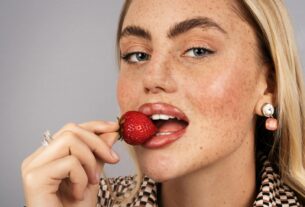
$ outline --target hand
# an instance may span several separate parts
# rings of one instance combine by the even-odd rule
[[[119,158],[111,149],[118,137],[117,131],[120,125],[114,123],[110,123],[102,121],[93,121],[81,124],[69,123],[53,135],[53,140],[45,147],[41,147],[23,161],[22,166],[22,174],[25,197],[27,207],[62,207],[95,206],[97,201],[97,195],[99,188],[99,177],[104,163],[109,163],[113,164],[119,162]]]

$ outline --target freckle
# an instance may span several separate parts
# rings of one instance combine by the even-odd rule
[[[204,149],[202,148],[204,147],[200,146],[200,150]]]

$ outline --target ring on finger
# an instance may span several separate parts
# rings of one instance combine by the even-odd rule
[[[43,133],[43,137],[42,146],[44,146],[45,147],[49,145],[49,144],[53,139],[53,138],[49,130],[47,130]]]

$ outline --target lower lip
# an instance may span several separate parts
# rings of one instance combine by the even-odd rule
[[[157,148],[160,148],[165,146],[177,140],[182,137],[185,132],[187,127],[186,127],[174,133],[167,135],[155,136],[150,139],[141,146],[145,146],[143,147],[153,149]]]

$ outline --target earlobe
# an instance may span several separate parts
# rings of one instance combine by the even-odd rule
[[[255,109],[255,114],[259,115],[260,116],[264,116],[262,109],[264,105],[268,103],[274,106],[275,106],[274,99],[274,97],[272,93],[267,93],[263,95],[262,94],[262,98],[261,96],[256,104]]]
[[[276,131],[278,128],[278,122],[276,118],[274,118],[275,109],[274,106],[273,102],[273,97],[272,93],[268,93],[264,95],[263,95],[256,105],[255,110],[255,112],[257,115],[266,117],[265,126],[266,129],[270,131]]]

